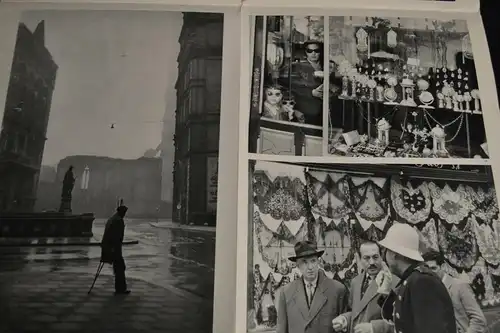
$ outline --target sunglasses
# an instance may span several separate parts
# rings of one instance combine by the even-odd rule
[[[306,51],[306,53],[310,53],[309,54],[314,52],[315,53],[320,53],[320,49],[316,48],[317,49],[313,49],[307,48]]]
[[[282,102],[284,103],[282,104],[289,106],[295,106],[296,102],[293,100],[286,100]]]
[[[280,92],[275,92],[269,91],[265,94],[267,94],[267,96],[271,96],[280,97],[282,96],[282,93]]]

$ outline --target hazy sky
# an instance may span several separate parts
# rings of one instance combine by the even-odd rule
[[[22,20],[32,31],[41,20],[45,20],[46,44],[59,68],[53,98],[43,161],[43,165],[55,165],[63,158],[69,155],[86,154],[124,158],[139,158],[147,149],[156,148],[161,140],[164,116],[171,124],[168,128],[168,137],[172,137],[174,131],[175,91],[174,87],[177,76],[177,55],[179,51],[178,39],[182,23],[182,13],[176,12],[100,11],[38,11],[24,13]],[[115,129],[109,128],[115,122]]]

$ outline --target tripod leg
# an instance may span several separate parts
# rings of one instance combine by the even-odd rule
[[[100,262],[94,279],[92,284],[88,292],[88,294],[90,294],[95,284],[97,279],[99,276],[102,269],[104,265],[104,263],[102,262]]]

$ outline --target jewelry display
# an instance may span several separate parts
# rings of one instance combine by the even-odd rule
[[[408,73],[404,73],[403,79],[400,84],[402,88],[402,100],[399,105],[405,106],[416,107],[417,105],[415,101],[414,100],[414,89],[415,85],[413,81]],[[406,64],[402,69],[406,72],[407,69]]]
[[[419,97],[419,101],[423,104],[418,106],[421,108],[428,109],[434,109],[434,107],[430,104],[433,104],[434,100],[433,94],[426,90],[430,87],[429,82],[421,78],[417,81],[417,86],[420,92]]]
[[[375,99],[375,89],[377,86],[377,84],[375,80],[371,79],[369,79],[367,83],[367,86],[369,90],[369,101],[374,101]]]
[[[480,97],[479,90],[475,89],[471,91],[471,96],[474,100],[474,113],[482,113],[480,105]]]
[[[346,149],[342,149],[343,140],[338,140],[338,148],[328,149],[331,153],[345,156],[412,157],[454,157],[471,158],[477,154],[478,146],[476,138],[471,136],[469,122],[471,114],[481,114],[481,102],[474,67],[472,61],[469,38],[463,27],[456,25],[455,21],[433,23],[425,29],[436,38],[427,39],[422,37],[411,21],[383,19],[378,18],[358,19],[349,31],[351,44],[347,52],[334,56],[342,59],[337,66],[341,88],[338,92],[339,99],[354,100],[359,103],[342,103],[342,108],[356,111],[354,116],[344,112],[334,130],[355,131],[368,136],[368,140]],[[401,130],[392,132],[390,128],[401,122]],[[377,147],[383,151],[373,152],[367,146]],[[389,131],[393,135],[389,141]]]
[[[444,109],[445,105],[444,103],[445,97],[443,93],[439,92],[437,95],[439,103],[438,101],[438,108],[442,109],[443,107]]]
[[[456,96],[455,94],[458,104],[458,109],[457,111],[459,112],[463,112],[463,104],[464,100],[463,95],[459,92]]]
[[[444,130],[441,126],[437,125],[431,130],[431,132],[433,140],[433,153],[438,156],[447,156],[446,143],[445,139],[446,135]]]
[[[452,96],[453,110],[457,112],[459,111],[459,104],[458,95],[456,94]]]
[[[353,67],[350,74],[351,82],[351,97],[352,99],[356,99],[357,94],[356,96],[357,81],[358,73],[356,69],[354,68]]]
[[[345,97],[344,98],[348,97],[349,83],[349,79],[348,77],[344,75],[342,78],[342,90],[341,97]]]
[[[465,103],[465,112],[469,113],[470,111],[471,113],[470,105],[471,99],[472,101],[472,97],[470,93],[471,92],[465,92],[463,98],[463,99]]]
[[[356,32],[357,43],[356,47],[359,52],[366,52],[368,49],[368,34],[365,29],[361,28]]]
[[[444,96],[445,104],[445,108],[448,109],[453,109],[453,96],[455,95],[455,91],[451,85],[449,83],[445,82],[444,81],[444,86],[441,91],[441,92]]]
[[[390,85],[385,89],[384,93],[384,97],[387,101],[383,104],[390,105],[397,105],[396,101],[398,97],[397,93],[394,88],[397,84],[397,78],[393,76],[389,76],[387,80],[387,84]]]
[[[385,118],[381,118],[377,123],[377,133],[378,135],[377,140],[379,145],[384,146],[388,146],[389,144],[389,132],[391,128],[391,126]]]
[[[384,102],[384,87],[380,85],[377,85],[376,88],[376,98],[377,102]]]
[[[391,48],[395,48],[397,45],[397,33],[391,28],[387,33],[387,46]]]

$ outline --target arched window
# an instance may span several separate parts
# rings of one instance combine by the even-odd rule
[[[88,166],[86,166],[82,174],[81,185],[81,189],[83,190],[87,190],[88,188],[90,176],[90,170]]]

